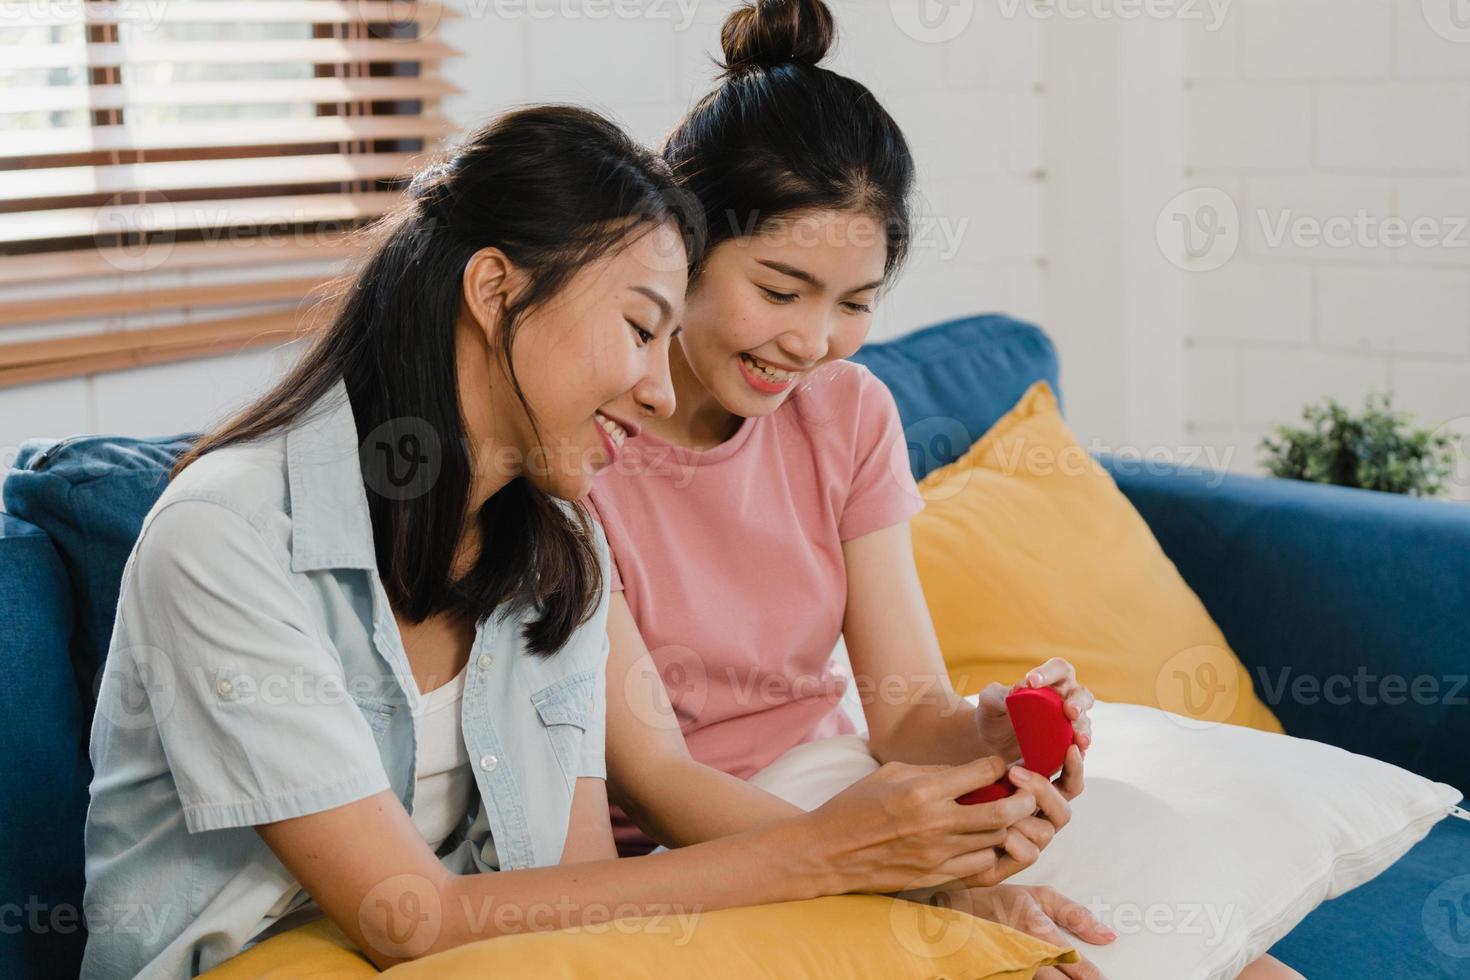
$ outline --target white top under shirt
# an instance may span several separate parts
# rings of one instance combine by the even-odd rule
[[[451,681],[421,696],[421,711],[416,717],[417,731],[415,786],[411,819],[435,853],[467,814],[475,785],[461,728],[466,669],[462,669]],[[271,935],[320,916],[322,910],[301,887],[294,885],[281,895],[244,948],[264,939],[268,928]]]
[[[451,681],[423,695],[421,715],[417,718],[418,734],[412,819],[434,852],[466,816],[475,784],[469,764],[469,756],[461,730],[461,711],[466,672],[464,667]]]

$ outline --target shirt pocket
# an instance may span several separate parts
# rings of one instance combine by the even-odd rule
[[[349,691],[349,695],[365,718],[373,734],[375,740],[380,747],[390,725],[396,705],[392,703],[378,698]]]
[[[596,671],[580,671],[563,677],[533,693],[531,699],[569,784],[574,784],[580,765],[583,743],[586,734],[590,704],[596,678]]]

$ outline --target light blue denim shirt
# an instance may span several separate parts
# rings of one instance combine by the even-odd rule
[[[376,565],[356,431],[345,387],[340,383],[297,425],[269,438],[208,453],[180,474],[149,513],[124,571],[118,613],[89,744],[95,774],[85,828],[87,940],[82,977],[194,977],[243,949],[290,894],[288,915],[311,903],[253,826],[321,811],[389,789],[413,812],[418,692]],[[470,873],[556,864],[565,842],[576,777],[605,778],[604,743],[608,552],[600,526],[593,524],[605,588],[595,614],[556,655],[544,659],[527,651],[520,631],[532,612],[499,613],[479,623],[466,670],[461,726],[478,791],[460,824],[437,852],[450,871]]]

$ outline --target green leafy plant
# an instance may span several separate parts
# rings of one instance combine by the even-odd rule
[[[1392,410],[1390,395],[1369,393],[1362,414],[1356,416],[1332,397],[1304,408],[1305,427],[1280,425],[1260,443],[1265,467],[1273,476],[1420,496],[1438,496],[1446,490],[1454,464],[1454,438],[1450,433],[1412,427],[1412,413]]]

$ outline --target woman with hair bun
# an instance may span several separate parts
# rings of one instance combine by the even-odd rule
[[[993,868],[945,887],[964,907],[1066,946],[1061,923],[1086,942],[1107,943],[1115,937],[1084,908],[1049,889],[1005,887],[998,882],[1032,862],[1071,815],[1066,802],[1080,792],[1092,697],[1064,659],[1041,663],[1016,685],[992,684],[972,703],[952,690],[916,572],[907,522],[923,505],[909,470],[901,425],[891,394],[867,369],[848,360],[869,334],[877,298],[891,286],[911,246],[913,162],[901,130],[865,86],[821,66],[834,40],[833,14],[821,0],[762,0],[735,8],[722,26],[723,76],[666,137],[659,151],[704,217],[704,249],[691,268],[683,331],[670,353],[676,408],[629,440],[621,463],[600,475],[590,496],[613,551],[609,678],[625,695],[609,700],[608,778],[620,851],[628,855],[681,846],[781,821],[802,808],[761,788],[764,774],[803,766],[817,770],[798,788],[782,775],[784,794],[821,814],[845,785],[898,764],[958,765],[983,757],[1020,757],[1003,698],[1019,686],[1052,687],[1064,698],[1075,741],[1057,784],[1017,767],[1008,770],[1017,787],[1062,798],[1010,826]],[[862,739],[838,706],[847,684],[830,661],[840,637],[846,641],[870,733]],[[1099,977],[1086,960],[1042,971],[1038,976]],[[1273,973],[1263,957],[1250,976],[1293,976],[1284,967]]]

